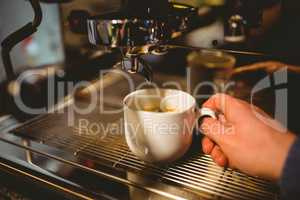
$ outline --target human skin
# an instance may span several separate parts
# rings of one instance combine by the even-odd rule
[[[297,137],[288,131],[281,127],[279,123],[272,119],[260,109],[243,101],[224,94],[216,94],[203,104],[203,107],[210,108],[221,113],[218,120],[210,118],[205,118],[201,125],[201,129],[205,136],[202,141],[202,148],[204,153],[210,154],[215,162],[219,165],[224,167],[227,166],[231,168],[237,169],[250,175],[262,177],[271,180],[275,181],[280,178],[289,149]]]

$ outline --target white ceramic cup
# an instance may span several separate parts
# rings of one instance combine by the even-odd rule
[[[183,156],[190,147],[192,140],[193,129],[200,118],[206,116],[216,118],[215,112],[207,108],[197,109],[195,98],[189,94],[180,90],[166,89],[157,89],[150,89],[138,90],[129,94],[125,97],[123,102],[124,108],[124,115],[125,135],[128,146],[133,153],[142,160],[149,162],[171,162]]]

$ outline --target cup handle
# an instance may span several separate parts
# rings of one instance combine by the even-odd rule
[[[209,108],[204,108],[206,107],[198,109],[197,110],[197,114],[198,112],[197,117],[198,121],[206,117],[209,117],[214,119],[218,119],[218,113],[215,111]]]
[[[205,108],[206,107],[202,108],[196,108],[196,124],[197,122],[196,128],[199,132],[200,131],[200,127],[203,119],[207,117],[212,118],[218,120],[218,113],[215,111],[209,108]]]

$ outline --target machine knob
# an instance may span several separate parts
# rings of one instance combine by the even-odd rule
[[[242,16],[238,15],[234,15],[230,17],[225,26],[225,36],[224,38],[225,42],[232,43],[240,43],[245,42],[246,38],[246,32],[245,27],[246,23]]]

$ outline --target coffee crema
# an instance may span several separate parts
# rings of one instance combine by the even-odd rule
[[[173,106],[166,106],[162,107],[153,105],[144,105],[142,109],[143,111],[150,112],[156,112],[160,113],[173,112],[177,112],[178,110]]]

